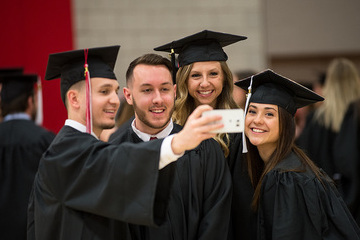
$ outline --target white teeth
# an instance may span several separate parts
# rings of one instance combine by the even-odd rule
[[[113,110],[105,110],[105,112],[110,113],[115,113],[115,111]]]
[[[152,110],[152,112],[156,113],[160,113],[164,111],[162,110]]]
[[[199,90],[200,94],[205,94],[203,95],[210,94],[212,91],[211,90],[209,91],[200,91]]]
[[[253,128],[252,130],[255,132],[260,133],[265,132],[262,130]]]

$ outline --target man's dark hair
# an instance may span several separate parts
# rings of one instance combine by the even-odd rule
[[[173,70],[172,65],[170,60],[157,54],[151,54],[146,54],[141,56],[132,61],[129,66],[126,73],[126,81],[127,85],[128,83],[132,78],[134,69],[137,65],[142,64],[155,66],[162,65],[166,66],[168,70],[169,70],[171,74]]]
[[[28,106],[28,100],[29,96],[32,96],[34,102],[34,91],[29,92],[31,93],[22,94],[15,98],[15,99],[8,103],[1,102],[1,113],[2,117],[4,117],[9,114],[23,112],[25,112]]]

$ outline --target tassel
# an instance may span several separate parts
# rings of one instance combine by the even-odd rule
[[[87,59],[88,57],[88,49],[84,49],[85,62],[84,66],[85,70],[84,75],[85,75],[86,87],[86,132],[90,134],[92,133],[92,112],[91,93],[91,86],[90,73],[88,69]]]
[[[171,60],[173,68],[173,69],[172,73],[173,83],[176,84],[176,77],[177,69],[175,59],[175,53],[173,47],[171,50]]]
[[[249,103],[250,97],[251,99],[252,91],[252,86],[253,80],[253,76],[251,77],[250,86],[248,88],[248,92],[246,102],[244,113],[244,119],[245,119]],[[242,133],[243,149],[242,153],[247,153],[248,151],[246,142],[245,133],[245,129]]]
[[[38,76],[37,85],[37,101],[38,105],[37,107],[36,118],[35,123],[40,126],[42,126],[43,122],[43,100],[42,89],[41,80],[40,76]]]

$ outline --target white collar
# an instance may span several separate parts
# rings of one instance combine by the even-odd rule
[[[24,120],[31,120],[29,115],[25,113],[12,113],[14,114],[9,114],[4,117],[3,122],[12,120],[16,120],[20,119],[21,121],[21,119]]]
[[[169,136],[173,128],[173,122],[171,118],[170,121],[170,122],[166,128],[160,132],[155,135],[152,135],[145,133],[142,132],[135,127],[135,120],[136,120],[135,118],[132,122],[131,126],[133,130],[138,136],[141,139],[145,142],[149,141],[150,139],[150,137],[163,138]]]
[[[86,133],[86,126],[74,120],[68,119],[65,121],[65,125],[68,126],[69,126],[81,132]],[[94,136],[97,140],[98,138],[92,130],[91,135]]]

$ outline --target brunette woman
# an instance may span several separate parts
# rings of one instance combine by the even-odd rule
[[[241,88],[250,90],[246,107],[245,127],[246,143],[248,150],[246,154],[249,175],[255,190],[251,207],[257,215],[257,222],[256,231],[257,239],[338,239],[360,239],[360,231],[357,225],[335,187],[331,179],[310,160],[303,151],[294,144],[295,136],[295,128],[294,115],[297,109],[318,101],[323,101],[322,97],[301,85],[270,70],[267,70],[258,74],[236,83]]]

